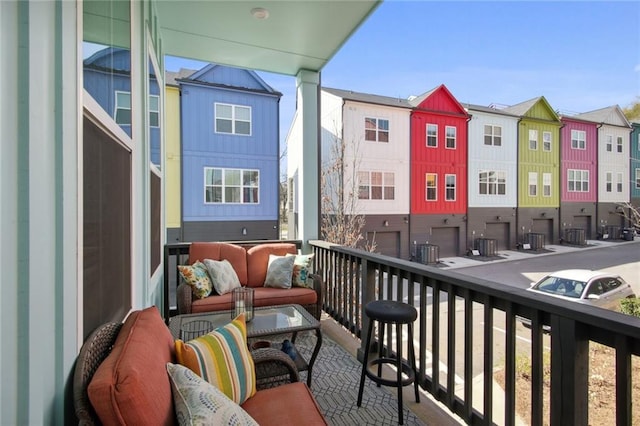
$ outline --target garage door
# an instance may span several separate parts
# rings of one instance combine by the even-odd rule
[[[396,257],[400,257],[400,250],[399,239],[400,239],[399,232],[367,232],[367,240],[370,244],[372,240],[375,240],[376,247],[375,252],[389,256]]]
[[[537,233],[543,234],[545,237],[545,244],[554,244],[553,235],[553,219],[533,219],[532,232]]]
[[[510,249],[509,244],[509,223],[486,223],[486,229],[484,232],[484,238],[496,239],[497,244],[496,251],[502,250],[506,250]]]
[[[570,228],[579,228],[585,230],[585,235],[587,239],[592,239],[591,230],[591,216],[574,216]]]
[[[429,238],[429,243],[434,244],[439,246],[439,257],[452,257],[459,256],[459,228],[455,227],[449,227],[445,228],[432,228],[432,234]]]

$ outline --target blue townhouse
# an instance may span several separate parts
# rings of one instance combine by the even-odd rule
[[[210,64],[186,77],[175,79],[180,88],[181,188],[181,234],[178,239],[168,235],[168,241],[199,241],[277,239],[279,231],[279,102],[282,94],[272,88],[254,71],[215,64]]]

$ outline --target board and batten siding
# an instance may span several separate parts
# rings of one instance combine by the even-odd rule
[[[379,105],[356,102],[346,101],[343,108],[343,136],[351,148],[347,155],[347,159],[354,159],[358,171],[393,173],[394,177],[394,200],[358,200],[358,206],[362,212],[368,215],[379,214],[409,214],[409,171],[410,135],[409,130],[410,110],[406,108],[397,108]],[[365,141],[365,118],[385,119],[389,121],[389,142]]]
[[[631,198],[640,199],[640,184],[637,180],[636,169],[640,174],[640,123],[632,123],[633,130],[630,139],[630,151],[631,155],[630,168],[630,174],[631,190],[630,189]]]
[[[561,130],[561,202],[597,202],[597,197],[597,127],[596,123],[571,119],[570,117],[562,117],[563,126]],[[568,170],[587,170],[589,173],[589,184],[588,191],[568,191]],[[582,131],[585,132],[585,149],[577,149],[572,147],[572,130]]]
[[[469,122],[468,139],[468,161],[469,165],[468,192],[469,207],[516,207],[517,203],[517,135],[518,117],[502,115],[498,113],[488,113],[470,108],[469,112],[472,117]],[[479,194],[479,175],[480,171],[504,171],[506,175],[506,195],[488,194]],[[502,142],[500,146],[484,145],[484,125],[498,126],[502,129]]]
[[[182,125],[182,139],[183,221],[274,220],[278,217],[279,180],[278,113],[278,96],[235,91],[189,84],[183,84],[181,105]],[[260,176],[259,204],[205,204],[204,185],[204,167],[234,168],[259,170]],[[215,103],[223,103],[251,107],[251,134],[247,136],[215,133]]]
[[[614,203],[621,202],[627,202],[630,200],[629,169],[630,165],[629,156],[630,136],[631,128],[603,124],[598,131],[598,201]],[[612,173],[612,192],[606,192],[606,176],[607,172]],[[618,192],[616,187],[618,173],[622,173],[622,191]],[[611,151],[607,151],[607,140],[608,136],[612,136],[612,147]],[[618,152],[617,147],[617,137],[622,138],[622,152]]]
[[[429,110],[424,109],[414,110],[411,117],[411,214],[467,214],[467,123],[468,115],[462,106],[456,102],[446,89],[442,86],[422,102],[419,108],[429,108]],[[437,173],[437,200],[426,200],[426,173]],[[445,179],[447,174],[454,174],[456,178],[456,201],[445,201]],[[426,141],[427,124],[437,124],[437,147],[426,147]],[[454,149],[446,148],[446,126],[456,127],[456,144]],[[440,111],[431,110],[431,107],[441,107],[448,109]]]

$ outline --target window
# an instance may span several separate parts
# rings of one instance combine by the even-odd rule
[[[456,175],[450,174],[445,174],[445,201],[456,201]]]
[[[538,131],[534,129],[530,129],[529,132],[529,149],[532,150],[537,150],[538,142]]]
[[[389,142],[389,120],[385,119],[368,118],[368,116],[365,120],[365,141],[384,142]]]
[[[506,195],[506,171],[488,171],[484,170],[479,172],[479,193],[482,195]]]
[[[456,135],[457,131],[456,127],[448,126],[447,125],[445,129],[446,133],[446,148],[453,149],[457,148],[456,147]]]
[[[608,152],[612,152],[612,147],[613,139],[612,135],[606,135],[606,151]]]
[[[437,200],[437,175],[434,173],[428,173],[425,175],[426,181],[426,201],[433,201]]]
[[[617,151],[618,153],[622,153],[623,151],[623,138],[619,136],[618,138],[617,136]]]
[[[605,176],[606,188],[606,192],[612,192],[612,182],[613,178],[612,176],[612,172],[606,172]]]
[[[115,104],[114,119],[118,125],[131,125],[131,97],[129,92],[115,91]]]
[[[371,172],[366,171],[364,172],[358,172],[358,186],[359,190],[358,195],[359,199],[384,200],[393,200],[395,197],[395,180],[394,173],[373,171]]]
[[[537,196],[537,175],[539,175],[535,172],[529,172],[528,174],[529,190],[529,196],[533,196],[531,197]]]
[[[502,130],[501,126],[489,125],[484,125],[484,144],[486,145],[501,146],[501,136]]]
[[[205,203],[238,204],[257,204],[259,201],[258,197],[259,191],[259,170],[253,170],[211,168],[206,167],[205,169]]]
[[[251,107],[217,103],[215,105],[215,132],[240,135],[251,135]]]
[[[552,176],[551,173],[543,173],[543,196],[546,197],[550,197],[551,195],[552,180]]]
[[[543,132],[543,150],[546,151],[551,151],[552,137],[552,136],[551,132]]]
[[[640,189],[640,168],[636,168],[635,171],[635,185],[636,189]]]
[[[438,126],[434,124],[428,124],[426,125],[427,129],[427,135],[426,146],[429,147],[437,147],[438,144],[437,137]]]
[[[580,149],[582,150],[586,149],[586,132],[584,131],[576,130],[572,130],[571,133],[571,148],[574,149]]]
[[[589,192],[589,170],[576,170],[568,169],[568,176],[567,187],[569,192]]]
[[[622,193],[623,189],[623,174],[622,172],[618,172],[617,175],[617,191],[618,193]]]
[[[159,127],[159,96],[155,95],[149,95],[149,125],[152,127]]]

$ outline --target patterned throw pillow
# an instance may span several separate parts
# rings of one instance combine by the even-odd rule
[[[311,273],[311,266],[313,262],[314,254],[302,255],[297,255],[289,254],[286,256],[295,256],[295,258],[292,276],[292,287],[311,287],[311,285],[307,282],[309,278],[309,274]]]
[[[203,262],[208,272],[212,282],[213,287],[218,295],[222,295],[231,292],[234,288],[241,287],[239,279],[231,263],[227,260],[218,261],[209,259],[205,259]]]
[[[197,298],[200,299],[204,298],[210,295],[213,287],[210,277],[204,264],[198,261],[197,261],[192,265],[179,265],[178,268],[182,280],[192,288],[193,295]]]
[[[238,404],[242,404],[256,393],[256,380],[253,360],[247,345],[245,315],[241,314],[230,323],[186,343],[181,340],[176,340],[175,345],[177,361],[222,391],[225,395]]]
[[[264,287],[269,287],[287,289],[291,288],[292,284],[293,264],[294,266],[295,257],[289,256],[277,256],[270,253],[266,278],[265,279]]]
[[[207,382],[187,368],[179,364],[166,363],[166,367],[170,378],[176,415],[179,425],[202,425],[206,424],[244,426],[257,426],[258,424],[249,414],[214,386]]]

